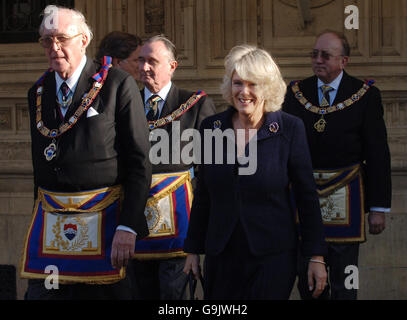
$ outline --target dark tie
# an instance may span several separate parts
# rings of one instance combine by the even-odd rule
[[[158,102],[162,100],[160,96],[156,95],[152,95],[147,101],[146,106],[147,114],[146,116],[148,121],[152,121],[157,119],[158,117]]]
[[[329,92],[333,90],[333,88],[329,86],[325,85],[322,85],[321,87],[323,95],[322,99],[321,100],[320,106],[323,107],[329,107],[330,105],[330,101]]]
[[[66,83],[67,82],[63,82],[60,87],[60,88],[62,95],[62,101],[61,105],[64,109],[65,108],[70,104],[70,101],[71,91]]]

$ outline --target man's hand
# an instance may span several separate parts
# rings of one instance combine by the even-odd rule
[[[111,263],[114,268],[119,269],[124,266],[127,266],[129,259],[131,259],[135,251],[136,235],[130,232],[125,231],[121,230],[116,230],[113,240],[112,246],[111,257]]]
[[[191,269],[196,279],[198,280],[200,276],[200,267],[199,263],[200,259],[199,255],[195,254],[188,254],[186,260],[184,267],[183,272],[188,275]]]
[[[372,234],[380,234],[385,228],[385,213],[383,212],[379,212],[373,211],[369,213],[368,217],[369,229],[369,233]]]

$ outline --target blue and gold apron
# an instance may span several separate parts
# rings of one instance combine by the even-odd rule
[[[325,235],[326,242],[362,242],[366,240],[365,233],[365,216],[364,187],[360,163],[345,168],[333,169],[314,170],[314,178],[316,183]],[[298,214],[295,203],[295,196],[292,189],[291,200],[296,212],[296,219],[299,230],[300,228]]]
[[[116,229],[120,210],[121,186],[116,186],[96,190],[73,193],[52,192],[39,188],[38,197],[34,206],[33,216],[26,236],[21,263],[21,278],[44,279],[49,275],[44,272],[47,266],[53,265],[58,268],[58,279],[60,283],[74,283],[105,284],[117,282],[125,277],[125,269],[118,270],[113,268],[111,264],[111,246]]]
[[[183,250],[184,243],[187,233],[190,211],[192,203],[192,186],[191,184],[193,169],[183,172],[173,173],[153,174],[149,196],[145,210],[145,215],[147,220],[149,231],[149,236],[137,241],[134,258],[142,260],[145,259],[162,259],[187,256]]]
[[[314,178],[317,185],[317,190],[319,197],[321,212],[325,230],[326,241],[333,242],[361,242],[365,241],[365,217],[364,194],[364,187],[361,168],[361,164],[356,164],[349,167],[332,170],[314,170]]]

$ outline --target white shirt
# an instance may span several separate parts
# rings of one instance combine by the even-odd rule
[[[62,79],[59,74],[55,71],[56,89],[56,96],[58,96],[58,93],[63,82],[67,82],[66,83],[74,96],[74,94],[80,77],[80,76],[86,64],[87,59],[86,55],[84,55],[81,60],[80,64],[74,72],[71,77],[70,77],[66,80]],[[60,111],[64,117],[66,113],[68,108],[66,108],[60,107]]]
[[[161,113],[166,100],[172,85],[172,81],[171,81],[163,87],[160,91],[156,93],[152,93],[146,86],[144,89],[144,106],[146,106],[146,104],[148,100],[152,95],[156,95],[160,96],[161,99],[163,99],[158,102],[158,117],[159,117]],[[145,107],[145,114],[146,112],[147,115],[148,111]]]
[[[335,100],[338,90],[340,84],[343,76],[343,70],[338,76],[338,77],[334,79],[331,83],[326,84],[321,80],[318,78],[317,86],[318,88],[318,92],[319,102],[321,103],[322,98],[323,94],[321,86],[323,85],[327,85],[333,88],[333,90],[329,91],[330,103],[330,105],[332,105],[334,100]],[[375,211],[380,212],[384,212],[388,213],[392,210],[389,208],[375,207],[370,207],[370,212]]]

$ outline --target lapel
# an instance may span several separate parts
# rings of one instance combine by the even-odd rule
[[[263,140],[268,138],[275,137],[281,135],[282,129],[283,129],[283,125],[281,115],[281,111],[279,110],[280,111],[270,112],[266,112],[265,115],[265,119],[263,124],[260,128],[257,133],[257,141]]]
[[[168,115],[171,113],[180,106],[179,97],[179,91],[177,87],[173,84],[172,84],[166,100],[163,107],[160,117],[163,117]]]
[[[340,83],[335,99],[333,103],[334,104],[341,102],[347,99],[352,96],[353,92],[355,89],[350,85],[349,76],[344,70],[343,72],[343,76]]]
[[[65,116],[65,119],[69,119],[75,112],[81,103],[83,95],[89,91],[94,81],[92,77],[96,72],[96,67],[93,61],[88,57],[86,64],[79,78],[77,86],[74,94],[72,103],[71,103]]]
[[[59,121],[58,117],[59,117],[57,109],[56,98],[56,89],[55,72],[51,72],[46,76],[44,80],[44,84],[43,88],[44,92],[42,96],[42,119],[44,123],[49,129],[53,129],[58,127]]]
[[[319,106],[318,88],[317,85],[318,78],[315,76],[313,76],[300,83],[300,89],[309,102],[316,106]]]

